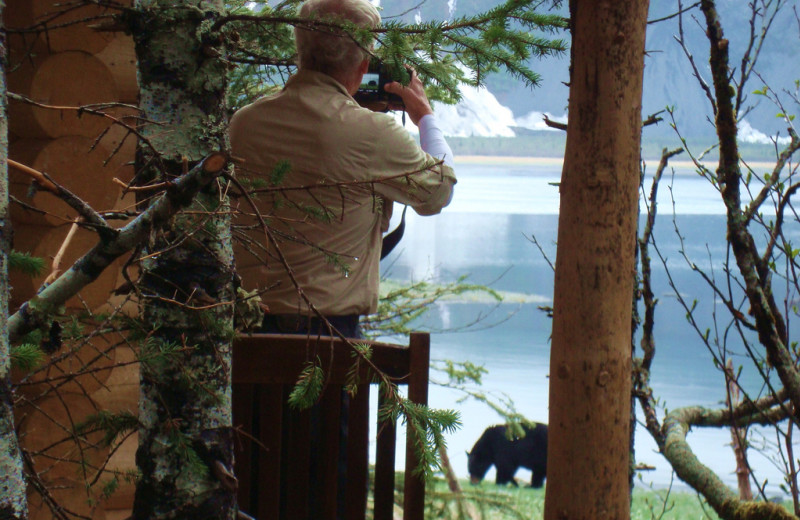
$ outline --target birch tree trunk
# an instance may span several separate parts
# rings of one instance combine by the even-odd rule
[[[232,254],[228,205],[222,180],[201,191],[190,208],[174,217],[170,225],[153,231],[145,256],[142,295],[142,326],[152,334],[142,342],[139,413],[141,424],[136,462],[141,474],[136,490],[133,517],[137,519],[171,518],[212,519],[234,519],[236,512],[231,416],[230,353],[233,330]],[[137,153],[137,178],[140,185],[171,180],[211,152],[226,150],[225,68],[219,59],[221,38],[207,31],[223,10],[222,0],[137,0],[133,31],[136,45],[141,108],[147,120],[159,123],[145,127],[145,137],[155,150],[141,145]]]
[[[27,510],[26,491],[21,455],[14,425],[13,409],[10,374],[10,350],[7,325],[9,292],[8,269],[8,261],[11,244],[11,226],[8,208],[8,173],[7,169],[8,147],[8,133],[6,69],[7,48],[5,38],[3,13],[5,8],[5,0],[0,0],[0,519],[20,520],[28,518]]]
[[[548,468],[545,513],[546,520],[587,519],[622,519],[630,517],[628,476],[629,462],[631,374],[630,339],[639,171],[642,83],[645,31],[648,1],[606,2],[574,0],[570,1],[572,49],[568,131],[562,179],[555,284],[553,332],[550,371]]]

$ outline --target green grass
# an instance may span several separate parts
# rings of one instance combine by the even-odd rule
[[[719,518],[713,510],[695,493],[660,490],[655,491],[635,489],[631,509],[631,520],[648,520],[652,519],[673,520],[711,519],[715,520]]]
[[[544,489],[519,488],[499,486],[484,481],[480,486],[472,486],[467,482],[462,481],[461,485],[465,496],[477,512],[482,520],[511,520],[522,519],[529,520],[543,518],[545,493]],[[660,490],[645,490],[638,488],[634,492],[633,501],[631,505],[631,520],[717,520],[718,516],[695,493]],[[456,501],[443,481],[437,481],[434,487],[428,490],[428,499],[429,505],[426,515],[426,519],[454,520],[459,518],[457,512]]]
[[[458,500],[449,489],[445,480],[439,476],[426,488],[426,520],[469,520],[473,518],[480,520],[536,520],[544,518],[545,488],[535,489],[526,487],[498,486],[486,480],[478,486],[471,485],[468,480],[458,480],[462,490],[462,509],[473,512],[475,516],[459,515]],[[718,516],[695,492],[646,489],[636,486],[633,495],[630,520],[719,520]],[[403,472],[396,472],[395,513],[401,515],[403,481]],[[783,505],[788,511],[792,511],[791,501],[786,501]],[[372,517],[368,507],[368,518]]]

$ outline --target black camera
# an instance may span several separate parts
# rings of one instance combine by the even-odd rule
[[[384,90],[384,86],[388,83],[401,80],[398,76],[392,69],[381,62],[374,60],[370,63],[368,71],[364,75],[362,82],[353,98],[361,105],[373,109],[396,109],[402,107],[403,103],[402,98],[394,94],[390,94]]]

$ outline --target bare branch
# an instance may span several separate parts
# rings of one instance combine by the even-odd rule
[[[33,299],[23,304],[17,312],[8,318],[8,335],[11,343],[28,332],[45,325],[57,308],[98,277],[108,265],[146,239],[151,228],[160,226],[181,209],[187,206],[197,192],[221,174],[228,163],[227,159],[221,152],[208,156],[196,166],[186,175],[177,179],[166,191],[164,195],[153,203],[149,208],[133,221],[118,231],[113,239],[100,242],[54,282],[45,288]]]
[[[57,196],[78,212],[78,213],[85,221],[89,225],[96,229],[101,236],[108,238],[114,235],[116,231],[109,227],[104,218],[85,202],[66,188],[54,182],[45,172],[41,172],[30,167],[7,158],[8,165],[17,170],[33,178],[36,183]]]

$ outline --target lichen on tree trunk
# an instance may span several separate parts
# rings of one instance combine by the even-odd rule
[[[22,520],[28,517],[22,461],[14,423],[10,374],[10,349],[7,326],[9,289],[8,270],[8,262],[11,245],[11,226],[8,208],[8,172],[7,168],[8,146],[7,91],[6,78],[6,60],[7,52],[4,32],[0,30],[0,518],[11,520]],[[0,27],[3,27],[5,1],[0,0]]]
[[[141,476],[137,486],[134,507],[134,519],[157,518],[230,519],[236,516],[235,488],[224,476],[233,472],[233,444],[231,418],[230,353],[233,330],[233,278],[230,221],[224,184],[218,180],[202,191],[186,211],[174,216],[170,224],[152,232],[143,263],[141,324],[152,333],[141,343],[140,416],[141,426],[136,460]],[[137,179],[140,184],[173,179],[212,151],[226,150],[225,68],[217,56],[221,39],[207,30],[224,7],[222,1],[136,1],[137,13],[133,20],[140,84],[140,106],[148,120],[159,124],[145,127],[143,133],[151,147],[141,145],[137,153]]]

